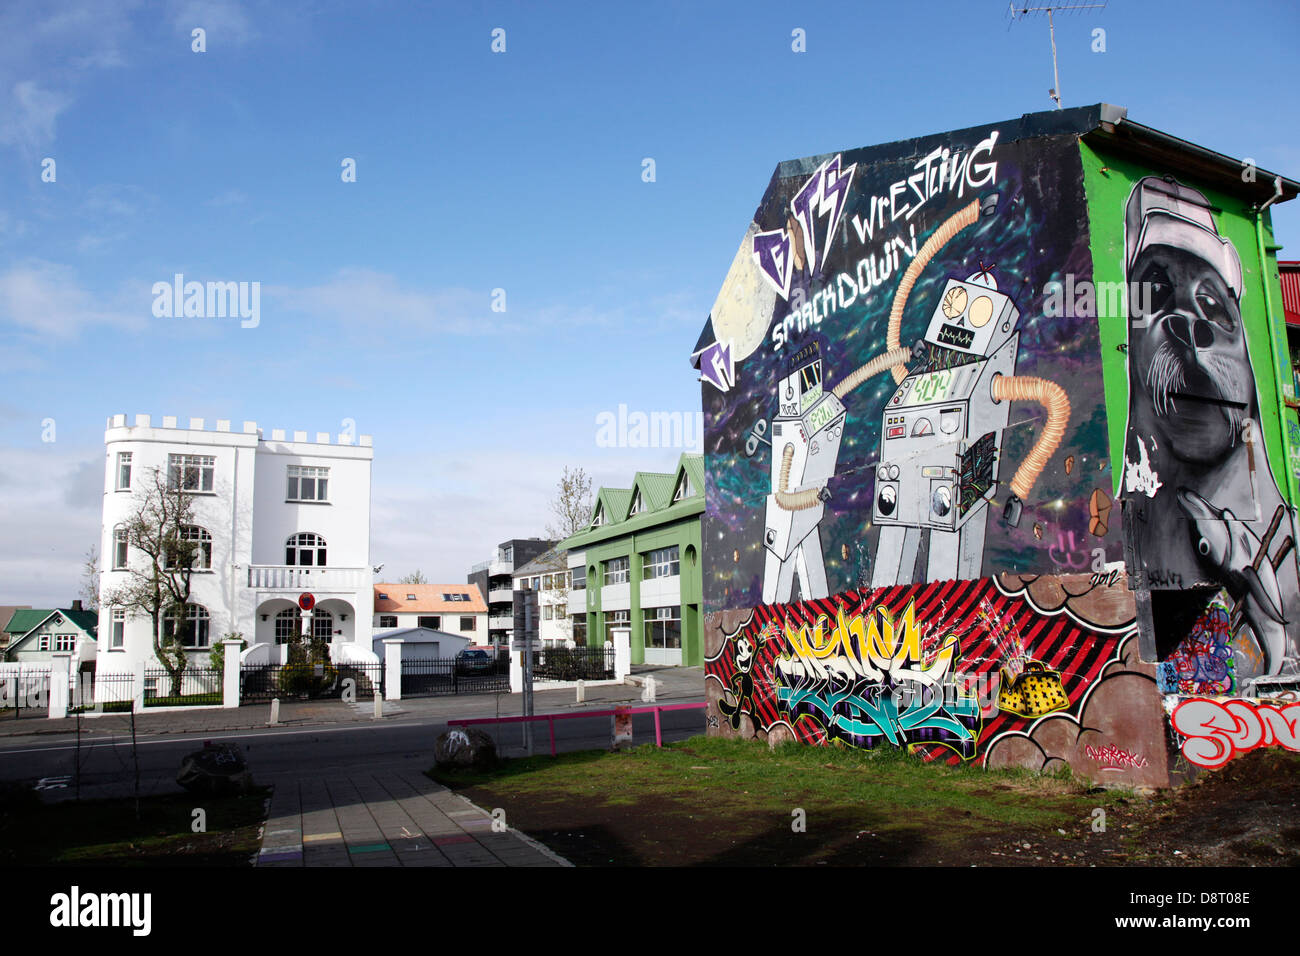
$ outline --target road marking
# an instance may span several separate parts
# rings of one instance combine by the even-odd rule
[[[328,840],[342,840],[342,832],[334,831],[336,832],[306,835],[302,838],[304,843]]]

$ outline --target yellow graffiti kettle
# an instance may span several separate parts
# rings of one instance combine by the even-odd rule
[[[1023,672],[1012,676],[1006,667],[1001,669],[1001,679],[997,705],[999,710],[1028,718],[1040,717],[1070,707],[1070,700],[1064,690],[1059,672],[1049,669],[1040,661],[1028,660]]]

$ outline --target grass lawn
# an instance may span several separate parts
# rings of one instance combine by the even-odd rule
[[[211,866],[248,866],[260,847],[259,830],[265,818],[264,805],[270,790],[263,788],[241,796],[215,798],[181,794],[141,798],[141,818],[136,820],[134,800],[67,801],[46,806],[32,790],[9,786],[0,790],[0,865]],[[205,809],[207,833],[192,832],[195,808]]]
[[[1103,854],[1118,854],[1123,832],[1100,836],[1091,829],[1092,811],[1100,806],[1115,820],[1138,798],[1126,792],[1100,790],[1064,777],[929,764],[894,750],[867,751],[787,745],[772,751],[760,743],[701,736],[660,749],[650,746],[619,752],[592,751],[512,760],[487,773],[432,771],[430,775],[487,809],[504,808],[508,821],[579,865],[728,865],[821,864],[934,865],[1083,862]]]

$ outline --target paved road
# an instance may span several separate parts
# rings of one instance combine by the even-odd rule
[[[373,721],[370,703],[350,705],[334,702],[312,706],[321,710],[312,723],[272,728],[251,726],[226,732],[199,728],[168,733],[159,726],[140,732],[144,718],[137,717],[137,745],[133,758],[128,715],[110,715],[83,722],[83,728],[94,724],[94,731],[84,732],[79,746],[74,734],[0,737],[0,780],[36,782],[48,800],[72,798],[79,770],[81,798],[113,797],[131,793],[138,759],[142,794],[177,792],[174,775],[182,757],[206,740],[235,742],[242,748],[258,783],[269,775],[392,770],[423,772],[433,764],[432,744],[450,719],[496,715],[492,698],[458,698],[401,702],[418,705]],[[556,720],[557,750],[601,749],[610,745],[609,717]],[[683,740],[705,730],[702,711],[670,711],[661,715],[665,740]],[[503,756],[524,754],[524,728],[520,725],[483,728],[493,735]],[[611,701],[591,702],[584,708],[558,706],[538,695],[537,712],[579,713],[583,709],[609,709]],[[654,740],[653,719],[649,714],[634,717],[634,744]],[[534,725],[535,753],[550,750],[546,725]],[[640,704],[635,687],[618,688],[625,702]],[[691,698],[659,696],[659,703],[683,703]],[[193,719],[199,715],[175,715]]]

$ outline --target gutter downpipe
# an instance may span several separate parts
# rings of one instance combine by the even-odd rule
[[[1273,313],[1270,278],[1263,234],[1263,217],[1267,208],[1283,196],[1281,177],[1277,175],[1274,180],[1274,194],[1255,210],[1255,229],[1263,290],[1265,310],[1273,372],[1276,377],[1275,399],[1277,403],[1283,451],[1287,452],[1284,470],[1286,477],[1288,508],[1291,519],[1293,540],[1300,542],[1300,527],[1297,523],[1296,493],[1296,479],[1289,451],[1290,442],[1287,436],[1288,408],[1285,402],[1282,382],[1287,380],[1278,364],[1277,345],[1278,334]]]

